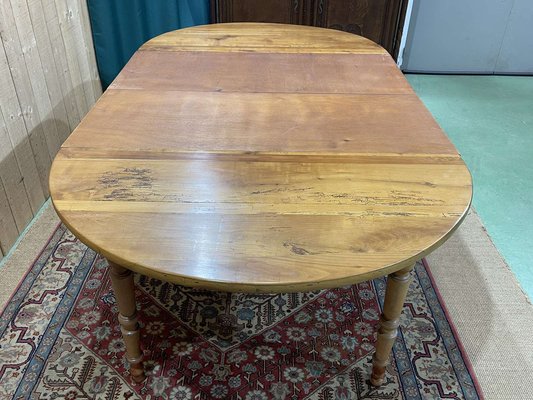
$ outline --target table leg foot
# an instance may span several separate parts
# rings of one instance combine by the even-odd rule
[[[391,274],[388,276],[384,306],[380,321],[376,346],[376,350],[373,357],[373,366],[370,381],[373,386],[379,386],[384,382],[386,367],[388,364],[392,348],[397,335],[400,321],[400,317],[410,281],[410,272],[415,265],[409,267]]]
[[[140,383],[146,379],[142,363],[142,351],[140,345],[140,332],[135,302],[133,273],[129,270],[111,262],[109,262],[111,280],[119,312],[118,320],[121,326],[121,330],[126,349],[126,358],[130,364],[130,372],[133,382]]]
[[[132,380],[136,383],[142,383],[146,378],[143,367],[142,362],[136,364],[132,364],[130,368],[130,372]]]

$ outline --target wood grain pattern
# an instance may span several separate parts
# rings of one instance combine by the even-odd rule
[[[121,331],[126,347],[126,353],[125,357],[130,364],[130,376],[136,382],[142,382],[145,378],[142,362],[143,354],[140,345],[140,328],[137,315],[134,286],[133,273],[129,270],[109,262],[110,269],[109,273],[115,295],[117,306],[119,313],[118,319],[121,327]]]
[[[373,356],[373,366],[370,381],[373,386],[379,386],[384,382],[386,373],[386,368],[389,363],[390,355],[395,341],[398,334],[398,329],[400,325],[400,319],[406,297],[411,279],[410,273],[414,266],[413,265],[404,269],[391,274],[387,278],[386,294],[377,337],[376,350]]]
[[[371,1],[351,0],[315,0],[314,25],[337,29],[364,36],[378,43],[388,50],[390,54],[396,57],[398,49],[395,45],[395,39],[402,36],[403,20],[405,17],[405,9],[401,7],[403,0],[375,0]]]
[[[157,90],[130,90],[114,89],[106,92],[103,97],[77,128],[78,135],[73,135],[65,142],[64,147],[87,147],[109,149],[216,151],[332,152],[337,153],[401,153],[456,154],[452,144],[441,132],[439,127],[414,94],[391,95],[339,94],[258,93],[234,92],[227,93],[198,91],[188,92]]]
[[[35,114],[35,119],[47,134],[43,135],[48,149],[50,163],[57,152],[61,144],[56,124],[56,119],[53,113],[53,107],[51,103],[43,68],[37,47],[37,33],[41,33],[38,24],[33,27],[26,1],[11,1],[11,6],[18,38],[19,38],[22,51],[22,56],[27,72],[27,76],[22,75],[23,79],[27,79],[30,84],[30,91],[28,99],[33,100],[30,104]]]
[[[75,19],[76,15],[70,4],[74,0],[54,0],[57,12],[58,22],[65,49],[66,63],[72,81],[75,101],[81,117],[87,113],[92,105],[92,97],[90,92],[85,90],[87,85],[82,74],[82,68],[83,62],[78,59],[79,47],[83,45],[77,41],[77,24]]]
[[[5,188],[2,180],[0,176],[0,227],[3,227],[0,230],[0,258],[3,254],[7,254],[7,253],[15,241],[15,239],[18,235],[18,232],[15,219],[9,206],[8,198],[5,189]]]
[[[88,108],[101,93],[100,83],[97,75],[90,33],[86,28],[88,24],[85,0],[2,0],[0,4],[0,185],[0,247],[5,255],[19,235],[48,197],[48,175],[52,160],[62,143],[78,124]],[[74,71],[71,67],[77,63],[87,66],[84,71]],[[84,84],[91,96],[85,100]],[[78,109],[78,104],[85,105],[85,110]]]
[[[92,90],[94,97],[94,101],[99,98],[102,93],[102,86],[101,86],[95,52],[90,19],[89,14],[87,0],[77,0],[78,15],[78,19],[81,25],[81,40],[84,44],[83,48],[84,52],[80,56],[88,65],[90,80],[89,82],[92,86]]]
[[[396,59],[400,39],[402,34],[407,5],[407,0],[277,0],[264,1],[260,0],[211,0],[211,21],[215,23],[236,22],[256,22],[287,23],[331,28],[348,32],[363,36],[380,44]]]
[[[411,89],[400,70],[391,64],[388,56],[380,54],[368,54],[363,57],[357,54],[283,53],[223,53],[184,51],[180,52],[137,52],[111,85],[112,89],[134,89],[190,91],[268,93],[323,93],[412,94]],[[155,63],[161,65],[156,75],[152,70]],[[316,76],[323,76],[328,78],[316,80]]]
[[[0,57],[2,90],[6,90],[7,96],[3,96],[1,106],[6,127],[10,137],[10,143],[3,144],[12,147],[12,152],[15,156],[21,173],[27,180],[24,185],[31,208],[32,213],[35,213],[48,195],[48,188],[45,187],[51,162],[51,158],[34,97],[24,57],[24,53],[18,34],[12,6],[9,1],[2,1],[0,5],[0,21],[4,28],[2,32],[2,47]],[[22,203],[26,199],[21,199]]]
[[[80,239],[115,263],[143,274],[186,285],[229,291],[298,291],[339,286],[394,272],[409,266],[443,242],[463,219],[471,201],[471,177],[460,156],[398,71],[392,59],[380,47],[358,36],[315,28],[266,24],[222,24],[181,30],[155,38],[141,48],[62,147],[53,164],[49,183],[54,205],[61,218]]]
[[[256,0],[211,0],[211,23],[239,22],[268,22],[289,24],[311,25],[311,6],[307,0],[272,0],[268,1]]]
[[[150,40],[141,47],[140,51],[182,51],[227,52],[287,53],[368,54],[388,54],[385,50],[375,43],[363,37],[327,29],[294,25],[272,24],[261,24],[261,28],[257,30],[258,24],[252,23],[227,23],[188,28],[164,34]]]
[[[60,22],[56,7],[55,0],[42,0],[43,11],[47,27],[49,40],[52,46],[53,60],[56,66],[57,75],[61,90],[69,121],[69,125],[70,131],[74,130],[82,118],[85,114],[78,107],[76,99],[78,92],[74,92],[75,84],[72,78],[72,74],[68,66],[67,59],[67,51],[60,27]],[[97,84],[100,84],[98,79]]]
[[[27,28],[29,30],[33,30],[33,36],[35,40],[34,52],[39,56],[40,66],[45,79],[41,84],[45,86],[44,91],[49,95],[49,102],[46,102],[46,113],[54,118],[52,120],[58,135],[58,147],[70,134],[74,127],[70,128],[69,115],[65,106],[64,96],[61,90],[59,74],[55,63],[51,40],[50,40],[42,2],[34,0],[27,2],[29,17]],[[51,156],[55,156],[55,151]]]

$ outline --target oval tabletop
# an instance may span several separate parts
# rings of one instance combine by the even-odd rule
[[[83,242],[113,262],[143,274],[186,285],[228,291],[299,291],[339,286],[366,280],[405,268],[441,244],[464,218],[472,196],[471,177],[460,156],[413,91],[385,49],[362,37],[333,30],[289,25],[245,23],[201,26],[168,33],[152,39],[141,47],[58,152],[51,171],[50,186],[53,203],[61,219]]]

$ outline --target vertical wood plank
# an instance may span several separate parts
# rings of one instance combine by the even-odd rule
[[[14,174],[18,169],[21,180],[22,179],[26,199],[20,198],[19,203],[14,206],[20,209],[20,215],[27,215],[25,208],[26,200],[30,205],[30,213],[35,213],[39,208],[46,198],[45,193],[42,187],[42,180],[38,170],[37,161],[37,157],[41,163],[48,160],[42,160],[40,156],[48,156],[46,148],[36,156],[31,142],[23,116],[23,110],[20,104],[15,88],[11,72],[4,49],[3,43],[0,44],[0,99],[2,99],[0,104],[1,124],[5,125],[6,137],[2,139],[2,147],[6,153],[11,151],[16,160],[17,165],[17,169],[12,169]],[[43,147],[43,143],[38,143],[38,147]],[[0,158],[3,160],[7,154]],[[38,136],[33,139],[40,139]],[[7,191],[11,187],[6,187]]]
[[[48,176],[52,158],[62,143],[101,94],[101,88],[97,69],[85,0],[0,0],[0,259],[6,254],[26,226],[48,197]]]
[[[63,3],[66,9],[66,21],[69,25],[72,33],[67,39],[77,44],[71,47],[75,52],[79,67],[86,101],[89,108],[93,105],[97,97],[94,92],[91,80],[91,73],[89,65],[89,60],[87,56],[86,41],[82,30],[81,13],[79,7],[79,0],[63,0]]]
[[[62,34],[59,25],[59,20],[56,7],[54,0],[42,0],[41,2],[49,36],[51,42],[53,57],[55,62],[64,103],[68,113],[70,131],[74,130],[79,123],[83,115],[83,110],[79,110],[74,91],[74,82],[68,64],[65,46],[62,38]]]
[[[9,205],[5,188],[0,175],[0,260],[4,254],[6,254],[15,242],[18,236],[19,232],[14,219],[12,211]]]
[[[72,39],[78,44],[73,47],[76,52],[83,86],[83,90],[85,94],[85,99],[89,108],[93,105],[97,98],[94,92],[91,76],[91,71],[89,65],[89,60],[87,56],[87,42],[82,29],[81,14],[79,6],[79,0],[65,0],[66,5],[70,18],[69,20],[73,27],[72,32],[73,34]]]
[[[58,138],[60,145],[68,137],[71,131],[71,123],[64,103],[63,96],[58,78],[59,75],[56,66],[51,45],[51,40],[48,31],[44,15],[44,11],[40,0],[26,0],[31,24],[36,42],[36,48],[38,52],[50,101],[51,111],[55,122]]]
[[[12,230],[10,226],[6,227],[2,226],[2,230],[17,232],[13,238],[16,239],[19,233],[23,231],[28,222],[30,222],[34,215],[30,207],[23,183],[23,177],[20,173],[15,157],[13,153],[9,153],[1,162],[2,170],[0,173],[0,180],[6,191],[6,199],[12,218],[15,223],[15,229]],[[11,239],[14,235],[7,234]]]
[[[17,130],[17,137],[11,136],[13,147],[16,150],[25,137],[29,138],[40,180],[40,183],[30,182],[25,186],[30,196],[35,190],[37,201],[31,201],[33,212],[37,211],[44,200],[37,192],[44,193],[44,197],[48,197],[48,174],[51,163],[49,148],[41,123],[37,105],[34,99],[32,89],[28,82],[30,81],[23,56],[23,52],[17,32],[12,9],[9,1],[0,1],[0,22],[3,26],[2,35],[2,40],[9,70],[11,74],[12,83],[16,88],[16,96],[22,110],[22,115],[26,128],[25,132]]]
[[[26,84],[29,84],[35,105],[35,112],[37,115],[44,133],[50,157],[52,160],[59,149],[61,143],[56,125],[53,109],[50,99],[45,75],[43,70],[36,37],[27,5],[26,0],[11,0],[11,6],[13,13],[16,31],[17,31],[29,80]]]
[[[77,45],[73,47],[76,52],[86,100],[90,108],[97,98],[92,84],[91,71],[89,64],[89,58],[87,55],[88,50],[86,37],[83,33],[82,18],[80,7],[79,0],[64,0],[66,7],[68,16],[67,20],[72,26],[72,38]]]
[[[14,151],[12,143],[5,126],[4,115],[0,109],[0,184],[5,196],[0,193],[0,242],[3,249],[5,250],[10,248],[12,243],[16,240],[18,234],[31,219],[33,214],[26,190],[23,174],[22,175],[16,157],[17,152]],[[31,155],[31,150],[25,153]],[[0,78],[3,74],[0,69]]]
[[[98,71],[94,46],[90,21],[87,4],[87,0],[77,0],[80,13],[80,21],[82,32],[82,36],[85,42],[85,59],[88,61],[91,81],[93,88],[94,95],[96,100],[102,95],[102,88]]]
[[[72,19],[72,11],[68,9],[64,0],[55,0],[55,5],[56,7],[61,35],[64,45],[68,69],[72,78],[73,86],[73,92],[81,118],[88,112],[90,101],[88,104],[87,100],[79,63],[76,48],[79,44],[75,42],[74,26]]]

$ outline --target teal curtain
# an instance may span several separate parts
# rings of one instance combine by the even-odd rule
[[[207,24],[209,20],[209,0],[88,0],[88,6],[95,49],[99,72],[104,90],[109,85],[134,53],[144,42],[164,32],[195,25]]]

